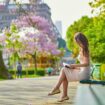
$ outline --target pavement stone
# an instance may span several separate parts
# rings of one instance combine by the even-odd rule
[[[55,83],[57,82],[58,76],[52,76],[50,77],[33,78],[16,79],[14,80],[8,80],[0,81],[0,105],[73,105],[76,92],[77,86],[78,83],[74,82],[69,83],[69,92],[68,90],[69,94],[70,100],[60,103],[56,101],[59,99],[60,94],[55,95],[53,96],[49,96],[47,95],[51,90]]]

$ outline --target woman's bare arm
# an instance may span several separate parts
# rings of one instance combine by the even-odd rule
[[[89,57],[83,57],[83,63],[81,64],[71,64],[70,67],[71,68],[84,67],[90,66],[89,65]]]

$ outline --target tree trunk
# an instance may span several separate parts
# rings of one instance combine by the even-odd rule
[[[0,51],[0,78],[7,79],[8,79],[12,78],[7,69],[4,63],[2,55],[2,51]]]
[[[34,74],[38,73],[37,72],[37,56],[35,51],[35,54],[33,56],[35,69]]]

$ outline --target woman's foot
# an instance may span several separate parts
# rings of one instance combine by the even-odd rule
[[[61,92],[60,89],[55,89],[51,91],[48,95],[52,95],[59,94]]]
[[[69,97],[67,96],[63,96],[65,97],[61,97],[58,101],[58,102],[62,102],[66,100],[69,100]]]

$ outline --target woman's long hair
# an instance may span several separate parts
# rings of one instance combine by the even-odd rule
[[[82,51],[83,55],[84,56],[89,56],[89,51],[88,47],[89,47],[88,41],[86,37],[83,33],[79,32],[75,34],[75,39],[76,41],[79,45],[81,47],[83,48],[83,53]],[[80,45],[81,43],[83,45],[81,46]]]

